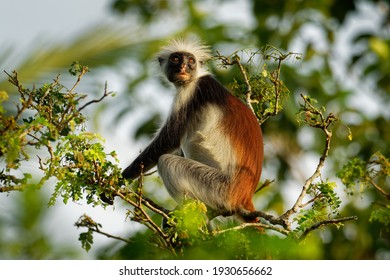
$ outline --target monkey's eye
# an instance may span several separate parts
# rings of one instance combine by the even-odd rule
[[[174,55],[170,57],[170,61],[174,63],[179,63],[180,59],[178,55]]]
[[[190,64],[194,64],[195,62],[195,58],[190,56],[188,59],[188,60]]]

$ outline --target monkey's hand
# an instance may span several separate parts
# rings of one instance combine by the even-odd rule
[[[114,199],[115,196],[117,196],[113,194],[101,193],[100,195],[100,199],[105,203],[111,205],[113,205]]]
[[[126,179],[131,179],[133,180],[140,176],[140,172],[141,173],[143,168],[142,163],[140,164],[135,164],[133,163],[128,166],[128,167],[124,169],[122,173],[122,177]]]

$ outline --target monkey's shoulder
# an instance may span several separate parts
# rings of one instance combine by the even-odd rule
[[[230,92],[211,74],[208,73],[204,75],[199,77],[197,81],[198,84],[197,89],[206,90],[217,90],[226,92]]]
[[[244,103],[243,101],[238,98],[228,89],[223,85],[215,78],[212,75],[209,74],[202,76],[198,79],[198,84],[196,88],[195,99],[199,99],[208,102],[213,103],[222,107],[228,107],[231,109],[241,111],[247,114],[250,113],[251,116],[252,114],[249,109]]]
[[[227,105],[229,95],[231,95],[230,91],[226,88],[217,80],[211,75],[207,74],[198,78],[195,90],[194,99],[195,102],[206,103],[211,103],[224,106]]]

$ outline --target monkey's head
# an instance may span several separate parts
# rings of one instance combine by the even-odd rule
[[[203,45],[198,41],[190,40],[174,40],[167,46],[162,48],[162,50],[158,55],[158,60],[166,78],[176,86],[184,86],[195,80],[197,78],[208,73],[202,68],[205,61],[210,58],[210,52],[207,46]]]

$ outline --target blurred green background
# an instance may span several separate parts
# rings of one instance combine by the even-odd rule
[[[123,166],[127,165],[147,143],[158,124],[168,112],[173,90],[161,83],[154,59],[154,55],[167,38],[184,35],[196,35],[211,46],[212,50],[228,55],[237,50],[247,48],[256,50],[269,43],[282,51],[302,53],[301,61],[289,61],[282,67],[282,79],[291,93],[283,113],[263,124],[265,143],[265,159],[262,179],[276,180],[268,189],[255,197],[256,208],[280,215],[292,204],[305,180],[314,170],[323,145],[323,134],[298,124],[295,115],[299,107],[299,93],[309,94],[341,120],[335,128],[331,151],[323,177],[339,183],[338,191],[343,200],[342,216],[358,215],[359,221],[347,223],[343,228],[329,227],[318,231],[297,254],[282,249],[286,244],[267,240],[258,242],[267,250],[279,250],[278,258],[331,259],[390,259],[390,228],[369,220],[370,212],[384,199],[373,189],[361,190],[358,185],[353,195],[347,195],[342,184],[335,177],[337,170],[351,158],[356,157],[366,160],[378,150],[389,158],[390,131],[388,123],[390,116],[390,9],[388,1],[350,0],[339,1],[333,0],[310,1],[290,0],[244,0],[155,1],[151,0],[49,1],[26,1],[0,4],[2,41],[0,47],[0,68],[7,71],[18,70],[20,81],[26,85],[40,84],[61,73],[63,81],[68,79],[67,70],[73,61],[80,61],[91,68],[91,72],[82,84],[82,90],[93,96],[100,96],[106,81],[110,90],[119,92],[116,97],[89,110],[90,130],[101,133],[107,140],[107,150],[116,150]],[[22,193],[0,194],[0,259],[156,258],[156,254],[147,244],[148,231],[138,225],[125,220],[126,205],[121,205],[105,210],[92,209],[85,205],[57,205],[50,208],[46,207],[51,185],[39,191],[31,190]],[[90,213],[106,230],[134,238],[134,244],[127,246],[102,237],[96,239],[93,249],[87,254],[83,252],[77,240],[79,232],[72,225],[83,212]],[[174,205],[161,185],[153,179],[148,179],[148,187],[152,197],[168,206]],[[211,63],[210,69],[226,86],[240,75],[236,69],[222,70]],[[17,97],[5,74],[0,74],[0,91],[6,91],[12,99]],[[204,258],[205,254],[194,251],[194,256]],[[348,126],[353,136],[352,141],[348,140]],[[389,191],[388,179],[383,187]],[[8,110],[13,109],[11,101]]]

